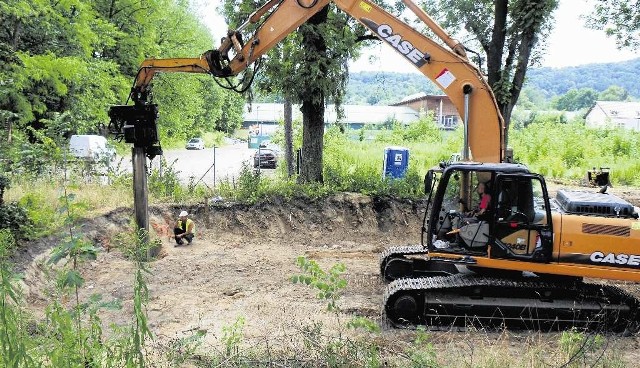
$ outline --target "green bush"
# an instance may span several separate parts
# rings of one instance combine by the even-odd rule
[[[0,229],[4,229],[9,230],[16,239],[27,239],[33,232],[33,222],[29,217],[26,209],[15,203],[10,203],[6,204],[0,205]]]
[[[168,164],[165,158],[161,156],[160,163],[163,169],[162,174],[158,168],[153,168],[148,178],[148,185],[149,193],[159,198],[182,198],[184,193],[184,189],[180,182],[178,175],[179,171],[174,168],[175,161],[170,164]]]
[[[62,224],[62,220],[58,214],[56,206],[52,202],[47,200],[46,194],[42,192],[35,191],[24,194],[18,203],[26,210],[28,217],[33,222],[34,230],[36,235],[43,235],[56,228]]]

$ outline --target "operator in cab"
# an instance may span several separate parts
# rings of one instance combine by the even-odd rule
[[[482,220],[486,217],[489,205],[491,201],[491,197],[488,183],[479,182],[476,190],[480,198],[480,202],[477,208],[470,212],[472,217],[476,217],[478,220]]]

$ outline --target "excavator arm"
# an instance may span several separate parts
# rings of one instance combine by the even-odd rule
[[[482,162],[502,162],[505,156],[504,137],[504,123],[492,91],[479,70],[467,59],[463,46],[453,39],[432,20],[427,14],[410,0],[402,0],[448,48],[421,33],[369,0],[271,0],[252,14],[247,22],[236,29],[229,31],[218,49],[207,51],[198,58],[170,59],[148,59],[143,62],[136,77],[131,96],[135,103],[145,105],[151,82],[157,72],[169,72],[208,73],[216,77],[228,77],[237,75],[244,71],[280,41],[332,1],[341,10],[361,23],[403,56],[422,73],[446,93],[463,118],[465,125],[465,147],[462,158]],[[260,23],[251,37],[243,42],[242,33],[248,25]]]

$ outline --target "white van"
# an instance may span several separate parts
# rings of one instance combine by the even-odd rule
[[[69,146],[70,153],[75,157],[90,160],[98,161],[107,158],[110,160],[115,157],[115,150],[109,146],[105,137],[97,135],[72,135],[70,139]]]

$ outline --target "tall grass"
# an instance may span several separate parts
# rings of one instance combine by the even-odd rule
[[[78,204],[68,187],[64,186],[60,198],[60,215],[66,228],[65,235],[51,253],[47,270],[55,279],[55,290],[51,291],[52,299],[45,309],[45,318],[37,319],[28,312],[9,259],[16,246],[13,235],[6,230],[0,231],[0,346],[2,367],[143,367],[147,365],[147,359],[143,352],[151,334],[147,325],[145,308],[148,301],[148,293],[145,276],[147,272],[145,266],[146,250],[142,235],[137,237],[138,241],[128,248],[136,264],[135,278],[132,283],[134,291],[134,319],[131,326],[115,326],[113,337],[105,338],[99,312],[104,309],[122,308],[118,300],[103,301],[101,294],[94,294],[86,300],[80,299],[79,290],[85,283],[79,267],[86,260],[96,260],[97,252],[91,243],[85,241],[75,225],[80,215]],[[54,269],[52,265],[63,263]]]
[[[638,156],[640,149],[640,132],[618,129],[612,127],[600,128],[590,128],[585,126],[584,121],[579,119],[566,123],[559,123],[549,120],[530,124],[524,128],[511,131],[510,141],[514,149],[516,160],[526,164],[534,171],[551,178],[579,180],[584,178],[586,171],[595,167],[607,167],[611,169],[611,179],[614,184],[629,185],[640,185],[640,177],[637,173],[640,166]]]

